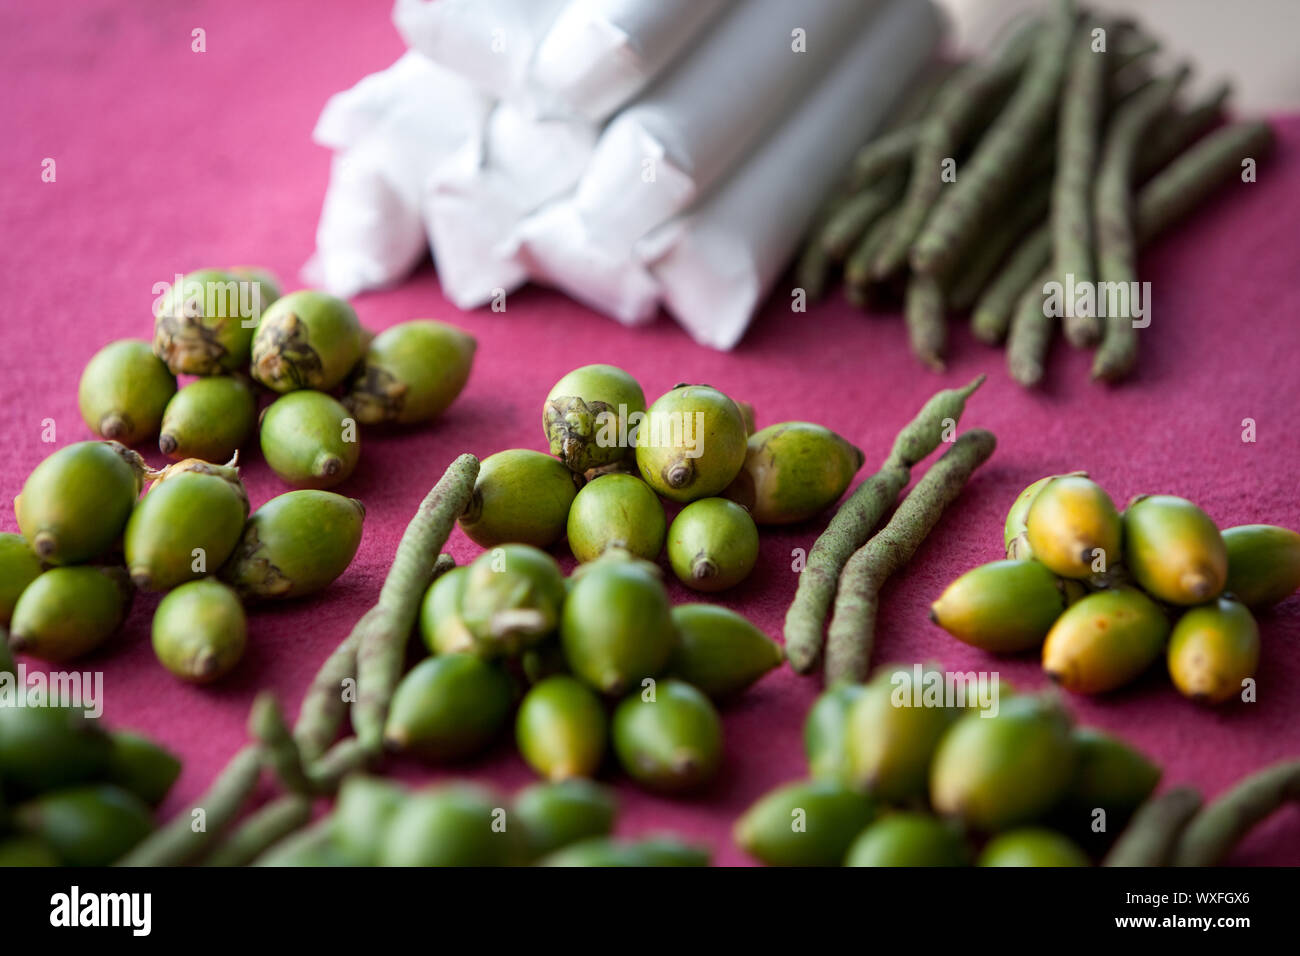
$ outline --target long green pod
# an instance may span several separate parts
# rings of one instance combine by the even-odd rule
[[[1182,834],[1173,857],[1173,864],[1177,866],[1212,866],[1221,863],[1241,839],[1256,825],[1284,804],[1300,800],[1300,760],[1293,759],[1276,763],[1245,778],[1195,816]]]
[[[235,867],[248,865],[284,838],[301,829],[311,819],[311,800],[301,794],[288,794],[269,803],[250,816],[216,847],[204,862],[205,867]]]
[[[905,302],[905,323],[912,352],[925,365],[933,371],[940,372],[944,371],[948,334],[944,285],[932,275],[914,272],[908,279]]]
[[[1052,237],[1050,227],[1045,224],[1032,231],[1022,239],[977,299],[972,312],[972,333],[983,343],[993,345],[1002,342],[1011,327],[1017,306],[1023,295],[1050,264],[1052,253]]]
[[[1106,867],[1151,867],[1168,865],[1186,824],[1197,812],[1201,805],[1199,792],[1187,787],[1178,787],[1150,799],[1139,808],[1102,862]]]

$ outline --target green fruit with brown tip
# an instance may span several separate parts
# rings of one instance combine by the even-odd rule
[[[134,445],[158,433],[165,409],[177,390],[175,377],[145,341],[126,339],[110,343],[93,356],[83,371],[78,387],[78,405],[83,419],[93,432],[103,438]]]
[[[476,348],[476,340],[466,332],[445,323],[424,319],[400,323],[382,332],[371,341],[358,368],[353,374],[344,404],[362,424],[395,423],[405,425],[431,421],[451,405],[467,383]]]
[[[1039,827],[1026,827],[1004,833],[991,840],[983,849],[976,864],[982,867],[1080,867],[1089,866],[1090,862],[1084,852],[1069,839],[1056,831]]]
[[[1077,753],[1076,769],[1066,797],[1066,813],[1073,813],[1075,823],[1090,823],[1095,809],[1105,810],[1109,824],[1124,821],[1153,793],[1161,777],[1161,770],[1144,755],[1120,739],[1094,728],[1078,727],[1073,732]]]
[[[346,301],[316,290],[299,290],[277,299],[262,315],[252,342],[252,376],[273,391],[284,393],[300,389],[329,390],[341,383],[360,361],[364,352],[363,333],[355,311]]]
[[[109,784],[79,786],[44,794],[17,808],[15,816],[19,829],[45,840],[64,863],[73,866],[106,866],[115,862],[153,831],[150,809],[133,794]]]
[[[232,458],[254,433],[257,420],[257,400],[248,382],[240,376],[224,375],[197,379],[177,392],[167,404],[161,420],[159,446],[160,452],[172,459],[196,458],[212,462],[224,462]]]
[[[1228,556],[1222,536],[1212,520],[1190,501],[1170,495],[1155,495],[1136,498],[1124,513],[1125,564],[1140,587],[1157,599],[1176,605],[1192,605],[1211,600],[1223,592],[1228,576]]]
[[[329,824],[334,843],[359,865],[372,866],[376,865],[379,852],[390,824],[409,796],[403,787],[382,778],[356,774],[345,779],[340,787]]]
[[[364,506],[359,500],[320,490],[296,490],[272,498],[249,516],[237,545],[221,571],[221,577],[246,599],[283,599],[300,597],[321,591],[347,570],[360,545],[365,513]]]
[[[1083,579],[1105,570],[1121,559],[1121,520],[1113,501],[1100,486],[1082,474],[1068,474],[1051,478],[1033,498],[1026,517],[1026,536],[1034,558],[1062,577]]]
[[[528,545],[510,544],[497,547],[481,555],[469,565],[460,601],[460,616],[472,638],[475,652],[485,656],[513,655],[543,640],[556,629],[565,596],[564,576],[558,564],[549,554]]]
[[[931,606],[930,619],[963,643],[995,653],[1015,653],[1039,647],[1053,624],[1065,609],[1067,601],[1061,581],[1041,563],[1035,561],[1005,560],[983,565],[965,573],[951,584]]]
[[[567,537],[570,548],[579,562],[593,561],[611,547],[622,548],[643,559],[655,561],[663,549],[668,527],[662,504],[652,489],[637,476],[609,473],[590,481],[579,490],[570,507],[567,518]]]
[[[851,867],[958,867],[971,865],[970,851],[960,831],[951,821],[941,820],[928,814],[915,812],[895,812],[887,815],[867,826],[850,847],[843,865]]]
[[[736,844],[761,862],[775,866],[839,866],[854,840],[876,815],[876,806],[871,798],[831,779],[789,783],[769,792],[749,808],[734,825],[733,836]]]
[[[132,512],[125,534],[125,560],[133,583],[142,590],[164,591],[214,572],[229,558],[241,536],[247,514],[247,498],[241,487],[218,474],[193,471],[179,473],[156,482]]]
[[[379,852],[378,861],[380,866],[505,866],[519,861],[523,850],[523,833],[503,814],[504,802],[499,796],[483,787],[464,784],[452,784],[414,793],[407,798],[391,820]]]
[[[535,859],[582,841],[608,835],[612,830],[617,810],[616,801],[608,789],[589,780],[575,778],[554,782],[537,783],[524,788],[515,795],[512,818],[523,826],[531,859]]]
[[[1087,478],[1087,473],[1082,470],[1061,475],[1050,475],[1039,479],[1027,486],[1016,498],[1006,517],[1004,525],[1004,545],[1006,557],[1012,560],[1029,560],[1033,558],[1033,553],[1028,541],[1026,529],[1029,509],[1040,491],[1051,481],[1059,477],[1080,477]]]
[[[935,812],[961,820],[974,829],[993,832],[1037,820],[1060,801],[1072,780],[1076,764],[1076,748],[1067,714],[1057,701],[1045,697],[1017,696],[1003,702],[995,716],[989,717],[972,710],[957,720],[941,740],[930,767],[930,800]]]
[[[52,568],[39,576],[26,588],[15,606],[10,625],[10,646],[15,651],[54,663],[69,661],[89,653],[99,647],[117,631],[126,617],[133,595],[126,573],[120,567],[71,566]]]
[[[714,777],[721,763],[723,746],[721,721],[712,703],[697,689],[681,680],[659,680],[653,690],[637,691],[623,700],[614,712],[611,724],[613,748],[623,769],[636,781],[649,789],[661,792],[678,793],[698,788]]]
[[[71,705],[50,706],[48,699],[39,705],[19,706],[0,706],[0,776],[9,794],[43,792],[101,777],[109,766],[111,750],[108,736],[101,730],[97,719],[87,717],[83,708]]]
[[[232,275],[250,287],[246,297],[251,304],[250,313],[250,320],[254,322],[254,328],[258,324],[264,311],[282,295],[282,288],[279,280],[272,271],[262,267],[252,266],[235,266],[229,270]],[[243,293],[241,288],[241,297],[245,297]]]
[[[574,674],[605,695],[621,695],[645,678],[657,676],[667,664],[676,640],[669,599],[662,583],[638,563],[604,559],[585,566],[584,573],[572,583],[561,613],[560,635],[565,657]]]
[[[48,843],[39,837],[25,836],[16,836],[0,840],[0,869],[19,867],[27,868],[42,867],[56,867],[60,865],[59,857]]]
[[[106,780],[137,796],[150,806],[158,806],[165,798],[179,776],[182,768],[181,761],[169,751],[144,736],[124,731],[114,731],[109,735],[110,749]]]
[[[1239,602],[1221,598],[1213,603],[1188,610],[1175,625],[1170,636],[1167,652],[1168,669],[1175,685],[1183,695],[1203,703],[1218,704],[1242,695],[1244,682],[1254,677],[1259,660],[1260,644],[1258,627],[1250,611]]]
[[[283,395],[266,408],[261,418],[260,446],[269,466],[285,482],[299,488],[324,489],[340,484],[351,475],[359,459],[360,443],[355,421],[340,403],[322,392],[306,390]]]
[[[424,659],[404,677],[394,693],[385,730],[385,742],[392,749],[409,752],[428,760],[441,761],[458,759],[483,750],[507,723],[512,702],[512,687],[509,678],[499,667],[473,654],[449,654]]]
[[[1277,526],[1256,524],[1239,526],[1222,530],[1222,535],[1228,559],[1228,574],[1226,589],[1234,598],[1251,608],[1266,608],[1284,600],[1300,588],[1300,533]]]
[[[747,436],[744,419],[735,402],[718,390],[704,385],[682,385],[661,396],[647,411],[637,430],[636,461],[643,478],[655,491],[671,500],[684,503],[720,494],[736,477],[745,461]]]
[[[51,454],[30,473],[14,506],[20,530],[38,558],[49,565],[77,564],[93,560],[108,551],[122,534],[140,491],[147,468],[141,456],[117,442],[90,441],[73,444]]]
[[[16,602],[24,589],[42,573],[42,564],[24,538],[19,534],[1,533],[0,538],[0,627],[8,628]]]
[[[581,473],[615,463],[629,456],[637,420],[646,411],[646,400],[640,385],[625,371],[612,365],[594,364],[575,369],[560,379],[549,392],[544,408],[543,426],[551,452],[574,472]]]
[[[523,449],[513,449],[494,454],[482,461],[471,501],[460,521],[461,527],[470,538],[482,547],[490,548],[507,543],[522,543],[545,549],[565,535],[569,511],[582,479],[569,470],[558,460],[542,453]]]
[[[418,624],[422,641],[432,655],[467,652],[474,650],[474,640],[461,615],[461,602],[468,573],[468,567],[456,567],[438,577],[428,588],[422,601]]]
[[[239,371],[247,367],[261,305],[255,285],[223,270],[203,269],[187,274],[159,300],[155,313],[154,353],[173,374],[214,375]]]
[[[540,860],[538,865],[556,867],[700,867],[709,865],[711,854],[707,847],[685,843],[672,837],[661,837],[632,841],[626,841],[603,837],[596,837],[572,844]]]
[[[752,570],[758,556],[759,543],[758,532],[753,520],[743,507],[725,498],[713,497],[695,501],[683,508],[669,528],[667,546],[669,561],[676,576],[687,586],[699,591],[714,592],[732,587],[744,580]]]
[[[668,665],[668,672],[694,686],[712,698],[724,698],[742,691],[781,664],[784,658],[781,646],[744,617],[728,609],[709,604],[684,604],[672,608],[672,619],[677,631],[677,644]]]
[[[247,622],[242,605],[232,589],[212,577],[180,585],[163,597],[155,612],[152,625],[152,643],[157,658],[168,671],[185,681],[198,684],[210,683],[230,672],[243,656],[247,641]]]
[[[812,423],[795,421],[772,425],[749,435],[744,463],[735,479],[723,493],[726,497],[744,506],[758,525],[778,525],[800,522],[816,516],[838,501],[864,462],[864,453],[832,430]]]
[[[534,685],[521,701],[516,718],[516,739],[521,756],[532,768],[546,779],[555,780],[593,776],[603,760],[608,736],[604,708],[594,692],[577,679],[567,676],[553,676]]]
[[[1119,687],[1138,677],[1159,657],[1169,633],[1169,621],[1162,609],[1140,591],[1128,587],[1090,594],[1069,607],[1055,622],[1042,646],[1043,670],[1055,681],[1072,692],[1089,694],[1102,693]]]
[[[804,723],[803,736],[804,747],[809,766],[809,775],[814,779],[829,780],[848,785],[851,779],[847,747],[848,716],[854,703],[866,689],[861,684],[839,683],[824,691],[816,700],[810,709]]]
[[[880,670],[868,683],[863,693],[855,699],[848,713],[845,744],[850,784],[884,802],[900,804],[918,801],[925,795],[931,759],[943,735],[958,714],[958,709],[945,706],[941,693],[937,701],[931,701],[925,687],[937,677],[937,687],[943,689],[943,674],[935,667],[891,667]]]

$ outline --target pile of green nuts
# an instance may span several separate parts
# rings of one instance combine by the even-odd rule
[[[667,548],[668,565],[682,583],[695,590],[717,593],[747,579],[758,557],[758,526],[791,524],[814,517],[839,499],[863,461],[863,452],[827,428],[804,422],[786,422],[755,431],[752,408],[707,385],[678,385],[648,407],[640,384],[624,370],[610,365],[586,365],[563,376],[550,391],[544,404],[543,425],[551,456],[524,448],[503,451],[484,459],[471,506],[459,522],[468,536],[483,547],[520,542],[547,549],[565,537],[576,560],[588,563],[612,547],[655,562]],[[661,498],[684,505],[669,525]]]
[[[581,779],[532,784],[508,800],[489,787],[464,781],[450,782],[412,792],[395,782],[365,775],[353,775],[343,782],[332,812],[310,827],[275,844],[253,862],[260,866],[495,866],[526,865],[557,866],[706,866],[711,858],[709,850],[663,834],[636,841],[611,838],[618,807],[612,794],[603,786]]]
[[[581,566],[567,582],[555,558],[531,545],[505,543],[438,577],[424,594],[418,632],[430,654],[402,679],[393,695],[384,734],[388,748],[437,762],[464,758],[484,750],[500,736],[513,718],[518,751],[533,770],[550,781],[592,777],[599,773],[611,749],[623,771],[646,790],[678,794],[700,788],[716,775],[723,758],[723,730],[714,702],[739,694],[782,661],[780,646],[742,616],[708,603],[672,606],[657,566],[619,548]]]
[[[10,702],[0,706],[0,866],[102,866],[112,864],[154,830],[154,809],[162,802],[180,773],[180,762],[174,755],[142,736],[124,731],[107,732],[80,708],[42,703],[19,704]],[[0,659],[0,679],[13,676]]]
[[[170,458],[227,462],[244,446],[258,426],[259,389],[275,397],[260,417],[260,449],[274,473],[294,488],[326,489],[340,484],[352,474],[361,455],[357,425],[412,424],[431,421],[450,405],[467,383],[476,347],[475,339],[457,328],[431,320],[405,321],[373,337],[363,329],[350,303],[314,289],[281,295],[277,279],[261,268],[202,269],[182,277],[156,303],[153,345],[139,340],[116,340],[97,353],[86,366],[79,387],[79,407],[86,423],[98,436],[132,446],[157,435],[160,450]],[[177,375],[199,376],[177,391]]]
[[[187,459],[154,472],[137,453],[114,441],[86,441],[55,451],[31,472],[14,504],[21,534],[0,534],[0,629],[9,629],[7,647],[51,663],[66,663],[96,650],[120,630],[136,590],[166,592],[153,615],[152,640],[158,658],[171,673],[191,683],[209,683],[227,674],[243,656],[248,631],[243,602],[297,597],[322,590],[347,569],[360,543],[364,510],[359,501],[325,491],[298,489],[274,498],[250,515],[248,499],[237,467]],[[146,479],[153,481],[146,495],[139,497]]]
[[[1041,649],[1044,672],[1068,690],[1088,694],[1105,693],[1137,679],[1164,653],[1172,682],[1182,694],[1201,703],[1218,704],[1233,698],[1254,700],[1254,677],[1260,654],[1259,630],[1252,612],[1281,602],[1300,587],[1300,534],[1288,529],[1260,524],[1221,529],[1193,502],[1167,494],[1135,497],[1121,514],[1101,486],[1078,472],[1041,478],[1019,494],[1007,517],[1004,535],[1007,559],[980,566],[954,581],[932,606],[931,619],[964,643],[1000,654]]]

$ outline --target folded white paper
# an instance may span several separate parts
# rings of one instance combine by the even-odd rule
[[[733,0],[574,0],[565,6],[538,47],[530,71],[540,99],[556,114],[574,113],[601,122],[643,88],[684,51]]]
[[[726,183],[688,215],[657,230],[638,244],[638,252],[651,263],[667,308],[698,342],[727,350],[740,340],[756,309],[786,265],[821,200],[848,163],[857,147],[876,131],[929,58],[943,29],[938,13],[929,0],[889,0],[842,55],[822,82]]]

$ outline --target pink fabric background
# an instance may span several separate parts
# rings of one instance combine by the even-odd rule
[[[724,356],[695,346],[666,318],[644,331],[630,332],[552,292],[531,288],[511,297],[506,314],[459,313],[441,298],[429,267],[399,289],[357,299],[361,320],[375,331],[418,315],[450,319],[479,337],[479,360],[463,398],[432,429],[363,437],[362,465],[341,491],[364,499],[369,514],[360,555],[324,597],[255,612],[248,655],[232,678],[206,691],[179,684],[154,661],[147,632],[156,597],[140,597],[122,636],[81,666],[104,670],[107,720],[151,733],[185,755],[185,769],[168,811],[197,795],[243,739],[247,708],[257,689],[272,688],[293,709],[319,663],[373,600],[405,522],[448,462],[466,449],[481,456],[509,447],[544,448],[539,420],[543,396],[561,373],[586,362],[614,362],[632,371],[652,398],[682,380],[708,382],[757,405],[760,425],[798,417],[823,422],[860,444],[873,471],[896,431],[934,390],[990,373],[962,424],[994,429],[1001,446],[908,569],[885,589],[877,661],[936,659],[951,669],[997,669],[1020,688],[1043,684],[1036,659],[997,660],[959,644],[926,621],[926,605],[960,571],[999,556],[1003,515],[1019,488],[1043,474],[1084,467],[1121,503],[1138,492],[1169,492],[1193,498],[1223,525],[1265,520],[1299,528],[1297,415],[1300,411],[1296,221],[1300,221],[1300,119],[1281,120],[1281,146],[1254,186],[1238,187],[1144,257],[1143,276],[1154,284],[1155,311],[1136,380],[1118,389],[1097,388],[1086,380],[1087,355],[1056,349],[1045,390],[1028,395],[1007,380],[1001,352],[981,346],[955,324],[952,368],[943,376],[924,371],[910,358],[897,316],[863,316],[838,299],[795,316],[778,293],[738,351]],[[31,468],[54,448],[41,442],[42,419],[57,422],[59,446],[91,436],[76,412],[76,385],[84,362],[109,339],[149,336],[153,283],[200,266],[255,263],[273,267],[290,285],[311,248],[329,157],[308,136],[325,97],[390,62],[402,50],[382,3],[85,1],[73,4],[6,5],[0,13],[0,209],[0,409],[0,490],[12,497]],[[1159,667],[1140,683],[1104,698],[1073,700],[1079,719],[1123,733],[1164,765],[1166,783],[1194,783],[1212,795],[1254,768],[1300,752],[1300,599],[1264,616],[1258,704],[1203,710],[1178,696]],[[722,864],[743,861],[728,839],[731,821],[760,793],[804,772],[799,729],[820,683],[781,670],[725,711],[727,764],[710,790],[688,800],[659,800],[618,782],[624,834],[668,828],[713,845]],[[819,523],[767,535],[755,574],[723,599],[776,636],[796,584],[790,549],[812,545]],[[1256,833],[1232,860],[1238,864],[1300,864],[1300,808],[1289,808]],[[508,741],[487,757],[434,775],[403,765],[412,780],[465,772],[515,789],[531,778]],[[254,507],[285,490],[252,449],[244,472]],[[457,530],[449,549],[465,562],[478,550]],[[194,27],[207,30],[207,53],[189,51]],[[57,183],[40,181],[43,158],[57,160]],[[1241,442],[1242,419],[1257,421],[1257,443]],[[0,530],[16,529],[5,507]]]

